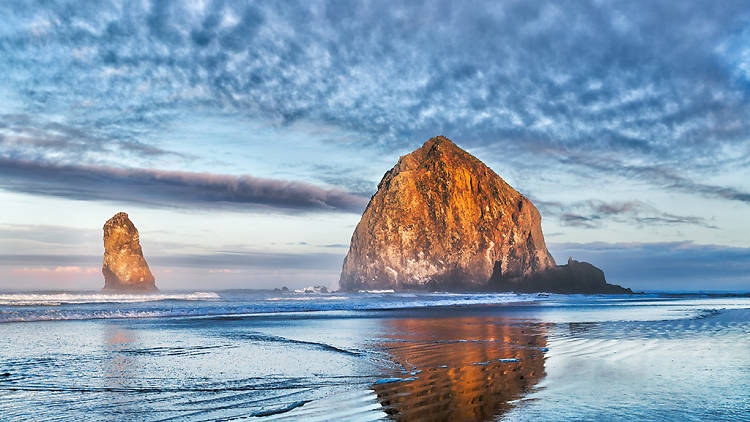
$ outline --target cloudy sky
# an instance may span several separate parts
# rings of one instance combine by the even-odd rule
[[[547,243],[558,263],[571,255],[603,267],[610,281],[646,290],[749,290],[750,282],[750,9],[745,1],[646,1],[456,2],[312,1],[292,2],[190,1],[50,1],[0,2],[0,289],[93,289],[101,286],[102,224],[117,211],[126,211],[140,230],[143,249],[162,288],[257,288],[322,284],[334,288],[355,224],[384,171],[431,136],[445,135],[489,165],[540,208]]]

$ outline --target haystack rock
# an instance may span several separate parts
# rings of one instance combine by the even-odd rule
[[[610,293],[627,291],[605,283],[603,272],[592,265],[571,260],[568,265],[558,267],[546,247],[541,228],[541,217],[534,205],[483,163],[444,137],[437,137],[429,140],[419,149],[399,159],[398,163],[385,174],[354,232],[340,279],[340,289],[349,291],[378,289],[532,291]]]
[[[139,240],[139,232],[124,212],[119,212],[106,222],[103,228],[103,237],[105,250],[102,270],[105,280],[104,290],[119,291],[156,291],[155,280],[143,255]]]

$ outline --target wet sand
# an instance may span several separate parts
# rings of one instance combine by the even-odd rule
[[[367,311],[360,310],[160,318],[18,322],[0,324],[0,404],[3,420],[295,420],[479,420],[741,420],[750,413],[750,308],[749,299],[581,298],[562,297],[547,302]]]

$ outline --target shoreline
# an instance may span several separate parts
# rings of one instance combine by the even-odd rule
[[[749,386],[747,349],[750,330],[750,301],[745,298],[644,298],[570,297],[534,302],[371,310],[337,310],[257,314],[70,321],[66,324],[0,324],[0,347],[7,351],[1,357],[0,402],[11,421],[23,413],[42,419],[58,415],[63,408],[70,418],[157,420],[163,418],[194,420],[262,417],[271,420],[341,420],[408,419],[428,415],[464,420],[567,420],[618,419],[623,411],[635,412],[641,420],[660,414],[662,420],[706,419],[706,409],[719,409],[728,414],[744,410],[742,395],[727,395],[725,387],[732,384],[740,392]],[[212,306],[217,302],[195,301],[187,306]],[[178,302],[145,304],[173,307]],[[616,401],[602,399],[602,394],[619,397]]]

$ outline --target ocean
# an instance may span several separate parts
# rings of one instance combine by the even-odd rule
[[[445,293],[308,293],[261,291],[166,291],[155,294],[104,294],[100,292],[0,292],[0,420],[121,420],[125,421],[304,420],[447,420],[552,421],[557,420],[750,421],[750,296],[652,294],[625,296]]]

